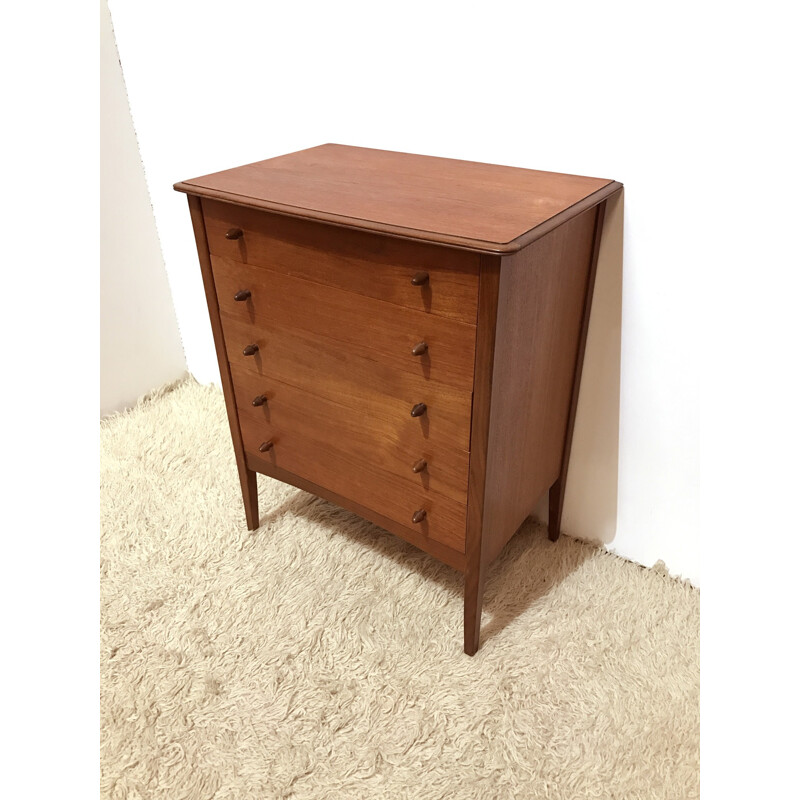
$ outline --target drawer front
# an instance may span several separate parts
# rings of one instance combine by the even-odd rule
[[[477,254],[296,219],[221,202],[202,199],[207,237],[211,254],[349,291],[420,311],[476,325],[478,286],[479,258]],[[427,273],[428,281],[420,285],[412,285],[412,278],[419,272]],[[226,236],[233,229],[242,230],[241,236],[232,240]]]
[[[350,452],[333,446],[327,442],[308,438],[293,430],[279,430],[267,421],[254,419],[250,414],[240,413],[239,417],[243,436],[245,453],[311,481],[378,513],[424,536],[461,552],[465,552],[466,506],[438,493],[423,488],[382,469],[362,462]],[[421,510],[425,512],[424,520],[417,523],[412,522],[413,516]],[[272,445],[268,452],[261,452],[259,448],[266,441],[271,441]]]
[[[357,402],[336,402],[302,390],[268,376],[262,376],[244,369],[232,367],[232,375],[237,407],[241,415],[247,415],[278,435],[290,431],[310,440],[321,442],[334,449],[345,447],[350,457],[361,464],[374,466],[411,483],[416,490],[431,491],[444,495],[462,504],[466,504],[469,462],[469,454],[425,436],[418,421],[387,398],[364,391]]]
[[[381,414],[412,424],[429,444],[469,451],[472,392],[455,388],[414,373],[395,369],[391,366],[345,348],[340,341],[296,330],[290,331],[270,321],[261,321],[257,324],[242,322],[237,318],[222,314],[222,326],[228,358],[233,370],[244,369],[266,378],[272,378],[352,409],[354,414],[362,413],[362,406],[381,407]],[[425,404],[425,412],[416,418],[411,416],[412,407]],[[253,345],[258,349],[251,355],[245,355],[245,350],[252,352]]]
[[[212,266],[219,305],[223,314],[259,326],[267,322],[291,332],[300,331],[325,337],[338,343],[342,355],[351,354],[387,364],[395,369],[472,391],[476,331],[475,327],[371,298],[222,258],[212,256]],[[414,356],[415,349],[425,351]]]

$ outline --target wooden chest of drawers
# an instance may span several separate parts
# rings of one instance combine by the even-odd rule
[[[465,573],[465,653],[478,649],[483,586],[488,566],[549,490],[551,539],[558,535],[596,261],[607,198],[622,186],[611,181],[336,145],[326,145],[176,184],[188,197],[249,527],[259,527],[256,476],[259,472],[303,488],[357,513]]]

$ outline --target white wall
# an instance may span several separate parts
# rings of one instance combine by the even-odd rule
[[[568,533],[604,543],[613,548],[617,547],[619,474],[622,290],[624,253],[623,240],[624,193],[607,201],[604,227],[598,259],[592,306],[577,409],[561,528]],[[546,493],[541,499],[534,515],[537,519],[548,520],[548,497]]]
[[[699,267],[695,253],[706,232],[685,215],[698,204],[697,193],[718,131],[704,110],[713,100],[706,39],[719,36],[716,11],[685,2],[661,8],[632,3],[527,4],[506,1],[476,6],[463,3],[261,3],[232,0],[224,5],[146,0],[114,0],[111,7],[189,367],[201,382],[219,379],[185,199],[170,188],[176,181],[326,142],[335,142],[612,178],[625,183],[624,276],[611,258],[600,273],[564,519],[566,533],[605,541],[620,554],[650,566],[661,558],[673,572],[699,580],[698,480],[695,399],[697,372],[694,288]],[[622,206],[614,211],[612,238],[622,236]]]
[[[107,5],[101,3],[101,228],[100,251],[101,276],[100,327],[100,410],[103,415],[131,407],[139,396],[186,373],[186,363],[131,115]]]

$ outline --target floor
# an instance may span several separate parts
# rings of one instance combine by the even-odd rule
[[[690,585],[567,537],[550,544],[542,527],[530,522],[513,538],[493,567],[486,590],[481,651],[472,659],[462,653],[462,576],[378,528],[318,498],[260,476],[261,528],[247,531],[221,392],[189,380],[162,390],[130,411],[101,423],[101,692],[101,792],[105,798],[501,798],[699,798],[699,592]]]

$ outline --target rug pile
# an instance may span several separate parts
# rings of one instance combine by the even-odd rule
[[[101,422],[101,793],[112,800],[263,800],[270,798],[412,798],[419,800],[514,798],[694,798],[699,796],[699,591],[659,570],[648,570],[567,536],[551,544],[543,527],[530,522],[511,541],[493,567],[486,590],[481,649],[473,659],[462,654],[462,579],[459,574],[356,516],[301,491],[259,476],[261,528],[247,532],[221,391],[189,379],[160,390],[130,411]]]

